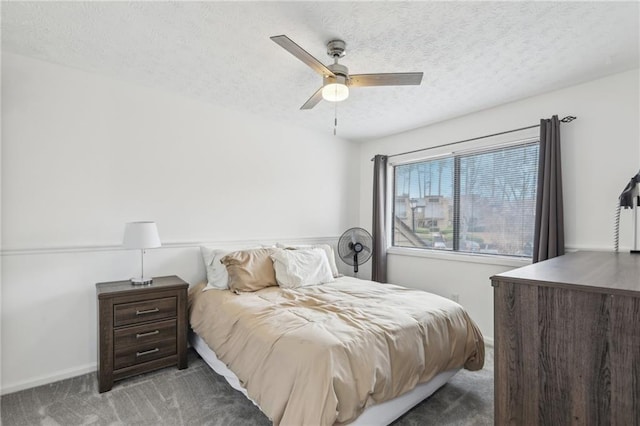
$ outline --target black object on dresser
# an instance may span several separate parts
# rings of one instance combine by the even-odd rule
[[[158,369],[174,365],[181,369],[187,368],[187,295],[188,284],[177,276],[155,277],[151,286],[133,286],[130,281],[96,283],[96,289],[98,304],[98,368],[99,392],[105,392],[111,389],[114,381]]]
[[[494,290],[495,352],[495,425],[640,425],[640,256],[627,253],[595,252],[576,252],[491,277]]]

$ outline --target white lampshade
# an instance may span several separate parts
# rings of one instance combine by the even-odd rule
[[[332,102],[337,102],[342,101],[348,98],[349,94],[349,89],[345,84],[339,83],[331,83],[325,85],[322,90],[322,97],[326,100]]]
[[[137,249],[156,248],[161,246],[161,242],[159,236],[156,223],[152,221],[143,221],[139,222],[131,222],[126,224],[123,242],[124,248]]]

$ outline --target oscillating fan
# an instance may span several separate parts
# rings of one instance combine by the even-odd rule
[[[338,242],[338,255],[343,262],[354,267],[354,273],[358,274],[358,266],[367,262],[370,258],[372,254],[372,237],[369,232],[362,228],[353,227],[343,233]]]

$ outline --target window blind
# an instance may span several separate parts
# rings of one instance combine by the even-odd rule
[[[395,181],[393,199],[394,222],[392,242],[394,246],[526,257],[531,257],[534,226],[538,156],[538,141],[517,145],[512,145],[447,156],[413,163],[394,165]]]

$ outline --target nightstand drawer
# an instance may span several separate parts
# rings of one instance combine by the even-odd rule
[[[157,359],[176,354],[176,339],[168,339],[166,340],[154,342],[143,345],[125,347],[120,349],[116,348],[115,349],[114,369],[118,369],[145,362]]]
[[[177,312],[176,307],[176,297],[168,297],[170,298],[153,299],[143,301],[114,305],[114,326],[117,327],[125,325],[166,318],[175,317]]]
[[[174,339],[176,335],[176,319],[172,319],[138,326],[128,327],[120,329],[114,331],[114,344],[116,351],[127,346],[139,345],[161,340],[170,339]]]

